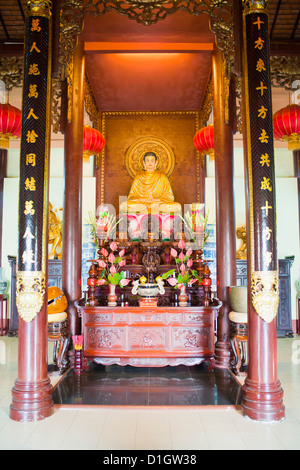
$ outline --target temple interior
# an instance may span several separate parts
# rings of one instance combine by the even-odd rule
[[[17,0],[0,0],[0,268],[0,301],[1,327],[0,350],[0,449],[91,449],[104,450],[299,449],[300,417],[299,398],[300,270],[300,109],[299,6],[296,0],[174,2],[153,0],[125,1]]]

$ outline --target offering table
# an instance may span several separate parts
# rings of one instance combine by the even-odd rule
[[[215,363],[214,353],[215,331],[215,323],[218,311],[222,304],[218,299],[213,299],[208,306],[186,307],[127,307],[86,306],[84,300],[82,299],[75,303],[81,320],[82,334],[84,338],[83,355],[85,361],[94,361],[100,364],[107,365],[115,364],[142,367],[156,367],[184,365],[193,366],[208,360],[210,370],[214,369]]]

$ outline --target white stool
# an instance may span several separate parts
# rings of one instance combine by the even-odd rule
[[[244,313],[232,311],[229,314],[229,318],[232,324],[232,330],[230,339],[235,358],[234,362],[232,364],[237,375],[241,375],[241,368],[246,366],[247,358],[247,346],[248,324],[247,313]]]

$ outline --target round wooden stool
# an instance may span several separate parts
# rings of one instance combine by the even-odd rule
[[[247,313],[243,313],[232,311],[229,314],[229,318],[231,322],[232,326],[231,338],[230,339],[235,358],[232,364],[234,370],[237,375],[241,375],[241,369],[244,369],[247,362],[247,336],[248,332],[247,317]]]

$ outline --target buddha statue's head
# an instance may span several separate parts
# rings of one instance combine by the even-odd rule
[[[152,172],[156,170],[158,163],[157,157],[155,153],[153,152],[146,152],[143,158],[143,165],[145,170],[149,172]]]

